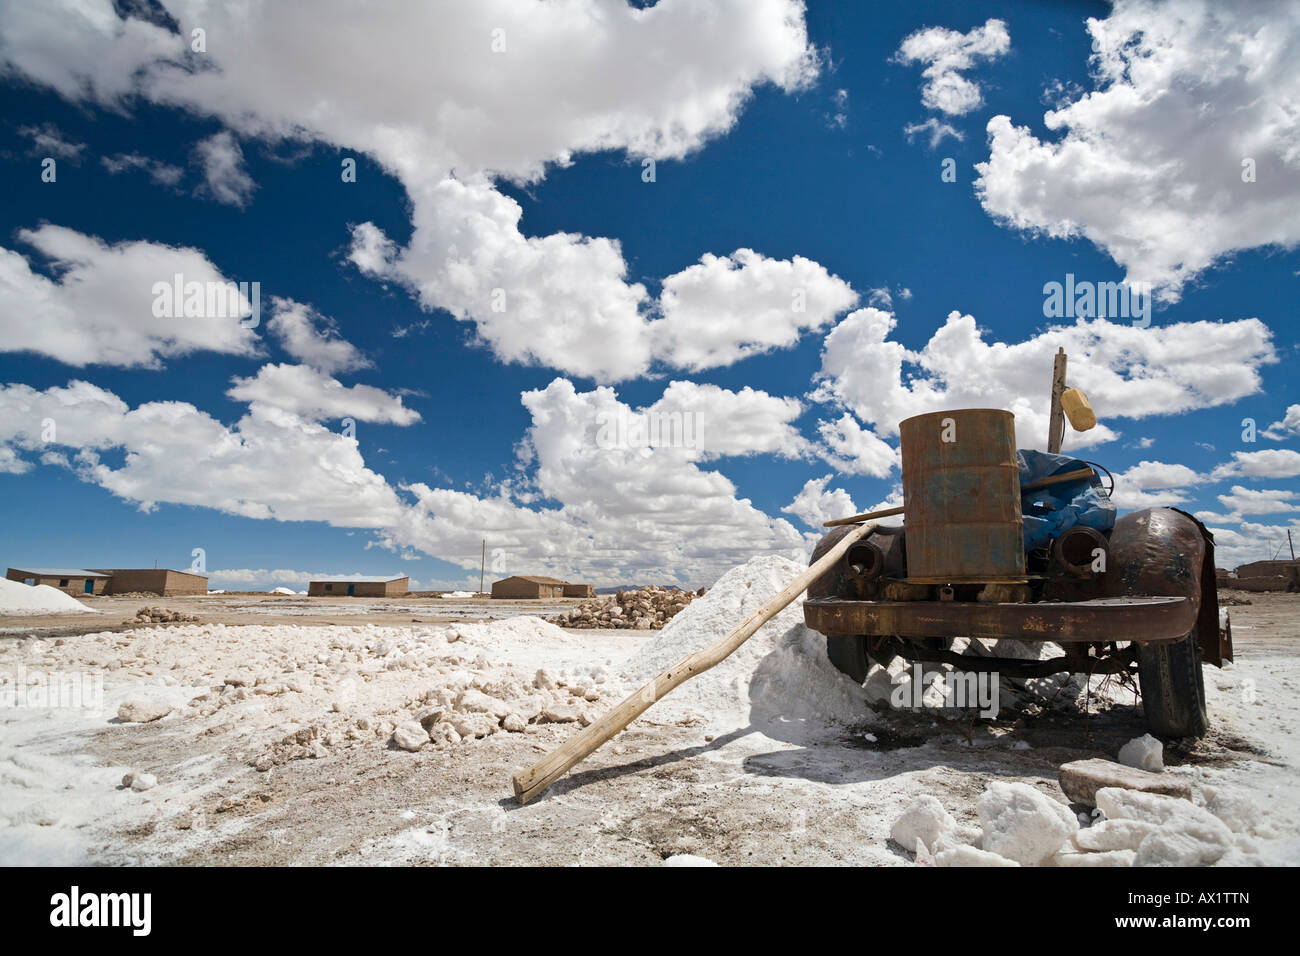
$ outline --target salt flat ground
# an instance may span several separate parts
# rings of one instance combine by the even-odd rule
[[[319,620],[231,607],[245,597],[126,602],[82,634],[87,622],[2,621],[0,671],[45,674],[69,671],[104,675],[103,709],[19,707],[0,708],[0,864],[656,864],[673,855],[693,854],[724,864],[909,864],[912,857],[888,839],[890,826],[913,795],[932,794],[962,823],[975,823],[974,801],[992,779],[1023,781],[1058,796],[1057,767],[1070,759],[1115,755],[1124,742],[1145,732],[1140,708],[1125,690],[977,725],[937,720],[927,712],[860,713],[857,721],[841,722],[854,694],[780,634],[790,619],[754,639],[749,657],[682,687],[532,804],[515,806],[509,777],[576,732],[578,723],[529,722],[528,729],[407,752],[390,743],[391,726],[467,688],[482,688],[505,700],[531,693],[597,715],[636,685],[636,661],[652,660],[661,632],[563,631],[524,616],[486,625],[426,624],[433,616],[400,608]],[[1300,652],[1300,596],[1263,594],[1232,610],[1237,664],[1205,671],[1213,731],[1193,747],[1166,747],[1167,772],[1187,776],[1195,785],[1240,787],[1296,827],[1300,774]],[[103,631],[144,602],[198,613],[200,625]],[[150,724],[119,723],[118,704],[141,697],[173,704],[173,713]],[[158,786],[138,793],[120,785],[127,770],[153,773]],[[1300,863],[1294,829],[1280,845],[1284,862]],[[773,667],[794,678],[754,677]]]

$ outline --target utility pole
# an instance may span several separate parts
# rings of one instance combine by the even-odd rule
[[[1061,402],[1061,398],[1065,388],[1067,359],[1063,347],[1059,347],[1054,359],[1054,366],[1050,400],[1048,452],[1052,454],[1060,454],[1064,432],[1064,415]]]
[[[1287,529],[1287,534],[1288,544],[1290,548],[1291,556],[1293,562],[1296,558],[1290,529]]]
[[[486,540],[483,539],[481,563],[480,586],[479,592],[480,594],[484,593],[485,555],[486,555]]]

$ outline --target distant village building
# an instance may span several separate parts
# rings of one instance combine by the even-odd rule
[[[386,597],[405,596],[409,590],[409,576],[330,576],[309,581],[308,596],[337,597]]]
[[[52,587],[74,596],[106,593],[106,587],[110,579],[109,575],[88,570],[78,569],[55,569],[35,568],[25,569],[9,568],[6,576],[8,580],[20,582],[32,586],[42,585]]]
[[[96,569],[110,576],[106,594],[111,595],[134,593],[152,593],[160,596],[207,595],[208,576],[172,569]]]
[[[590,598],[595,596],[594,586],[587,584],[576,584],[566,583],[563,587],[562,592],[562,596],[567,597]]]
[[[46,569],[8,568],[6,579],[34,585],[47,585],[75,596],[97,594],[110,596],[132,593],[148,593],[160,596],[203,595],[207,593],[207,576],[169,569]]]
[[[1220,586],[1251,591],[1293,591],[1300,590],[1300,562],[1293,560],[1273,560],[1269,561],[1258,561],[1242,565],[1235,569],[1234,575],[1220,580]]]
[[[553,598],[563,596],[567,583],[554,578],[541,576],[512,576],[492,584],[491,595],[492,599],[526,599]]]

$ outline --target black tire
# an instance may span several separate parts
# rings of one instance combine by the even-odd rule
[[[826,636],[827,656],[834,667],[859,684],[864,684],[870,668],[870,661],[867,652],[867,643],[866,636]]]
[[[1178,642],[1170,644],[1144,644],[1138,646],[1139,679],[1147,722],[1152,734],[1164,738],[1201,737],[1207,732],[1208,722],[1200,647],[1194,634]]]

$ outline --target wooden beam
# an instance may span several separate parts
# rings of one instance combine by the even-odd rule
[[[1060,454],[1064,431],[1064,415],[1061,402],[1061,398],[1065,389],[1067,357],[1062,346],[1055,357],[1051,393],[1048,445],[1048,453]]]
[[[844,556],[850,546],[872,531],[876,525],[868,523],[854,528],[819,559],[800,574],[782,590],[717,643],[693,653],[662,672],[599,719],[531,766],[513,776],[513,788],[518,803],[524,804],[543,791],[598,748],[625,728],[656,701],[687,680],[713,667],[729,656],[744,643],[764,624],[800,596],[807,588]]]

